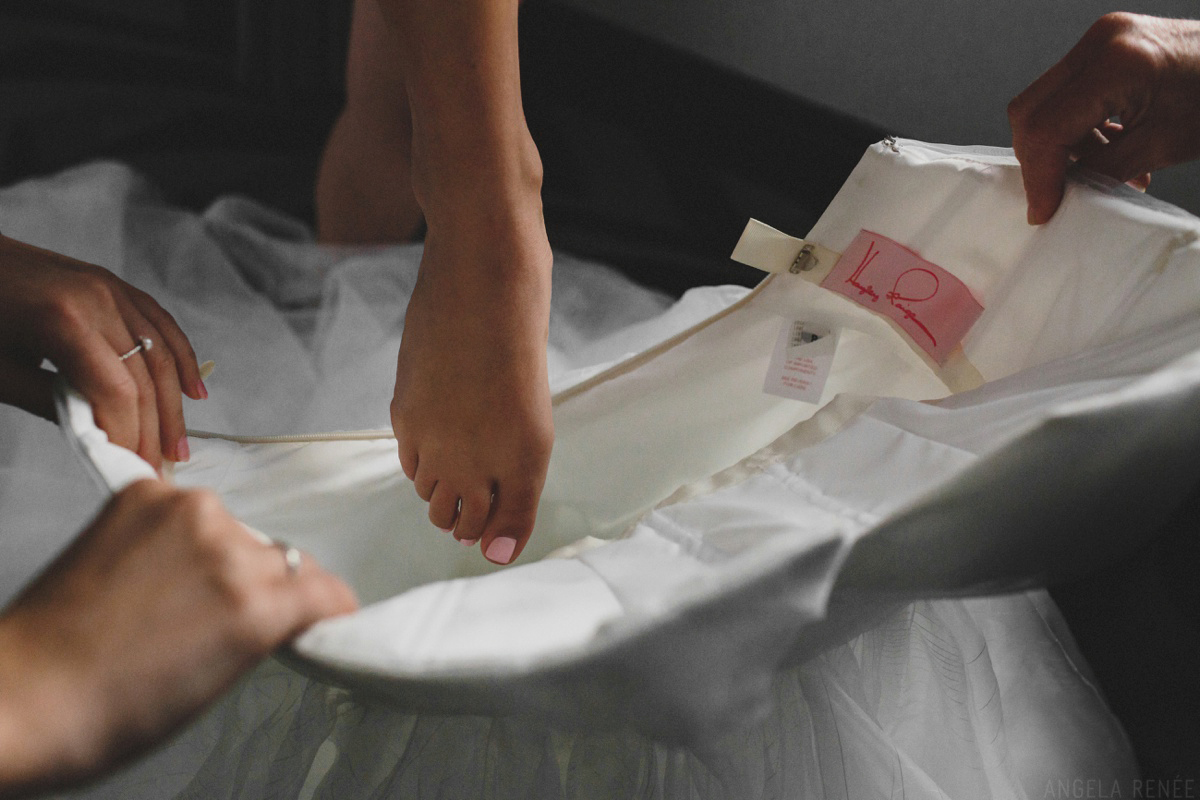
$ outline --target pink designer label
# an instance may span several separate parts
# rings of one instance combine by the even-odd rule
[[[821,285],[893,320],[938,363],[943,363],[984,311],[965,284],[948,271],[922,258],[896,242],[876,233],[863,230],[853,241]]]

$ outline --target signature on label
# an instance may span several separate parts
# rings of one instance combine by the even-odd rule
[[[876,242],[872,240],[865,254],[857,267],[846,282],[850,284],[859,290],[860,295],[870,296],[871,302],[877,302],[879,298],[872,285],[865,285],[859,282],[861,275],[878,255],[879,251],[876,247]]]
[[[940,285],[939,277],[930,270],[920,267],[915,267],[906,270],[898,275],[891,290],[885,293],[884,298],[929,337],[933,345],[937,344],[936,338],[926,325],[921,320],[911,304],[925,302],[936,296]],[[860,282],[861,276],[879,254],[876,241],[872,240],[856,269],[845,281],[857,289],[863,300],[869,298],[871,303],[877,303],[880,298],[873,285]],[[908,287],[901,293],[901,283],[906,283]],[[927,289],[926,293],[918,295],[923,289]],[[903,305],[904,301],[911,305]]]
[[[953,273],[882,234],[861,230],[826,277],[820,282],[822,286],[894,322],[915,346],[925,351],[938,363],[945,363],[983,312],[983,307],[973,296],[970,289]]]

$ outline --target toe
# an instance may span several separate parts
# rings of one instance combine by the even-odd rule
[[[441,530],[448,532],[454,529],[458,513],[459,495],[447,482],[439,482],[434,490],[429,502],[429,511],[428,515],[431,522]]]
[[[415,475],[412,479],[415,493],[424,501],[429,503],[438,484],[437,474],[432,467],[431,463],[427,463],[415,471]]]
[[[398,440],[397,444],[400,463],[403,471],[407,478],[411,481],[415,481],[418,471],[419,462],[417,449],[406,441],[402,441]]]
[[[499,485],[494,499],[492,512],[483,535],[483,549],[485,557],[494,563],[503,564],[511,563],[521,552],[532,531],[536,518],[539,489],[533,485],[513,483]]]
[[[490,487],[469,493],[464,493],[458,523],[455,530],[455,535],[461,542],[474,542],[482,536],[487,520],[491,503],[491,492]]]

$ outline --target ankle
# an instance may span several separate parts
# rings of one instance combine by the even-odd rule
[[[412,183],[414,194],[431,228],[474,220],[475,224],[493,222],[521,227],[534,221],[541,227],[543,166],[537,148],[524,125],[519,131],[500,137],[484,137],[472,146],[450,146],[440,141],[430,147],[416,134],[412,148]]]

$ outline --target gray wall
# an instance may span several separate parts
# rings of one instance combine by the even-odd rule
[[[1163,16],[1200,18],[1200,2],[1193,0],[1128,1],[1120,7],[1091,0],[1009,0],[1003,3],[978,0],[912,0],[906,3],[886,3],[867,0],[567,0],[570,4],[768,82],[783,89],[877,123],[899,134],[938,142],[1009,145],[1010,139],[1005,113],[1007,102],[1069,49],[1095,19],[1114,8]],[[1200,167],[1170,169],[1156,176],[1151,192],[1200,214]]]

